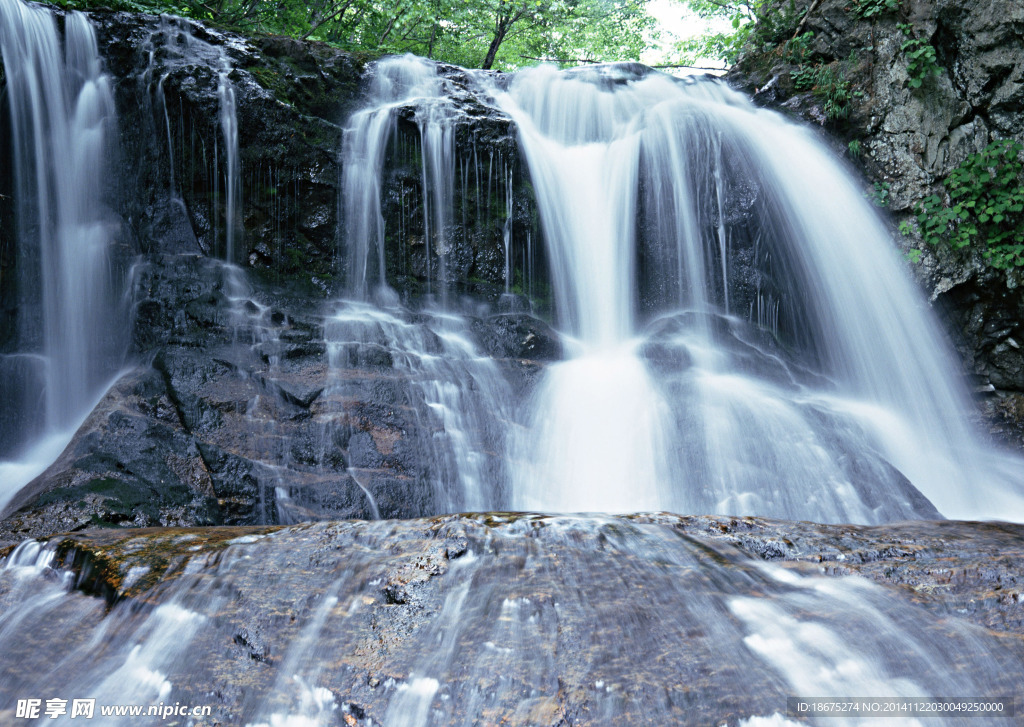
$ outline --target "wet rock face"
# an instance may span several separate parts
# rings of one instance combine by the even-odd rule
[[[20,492],[8,507],[13,511],[29,500],[33,506],[0,524],[0,539],[13,540],[61,530],[67,531],[96,526],[108,527],[210,524],[218,519],[217,492],[194,440],[187,434],[157,372],[139,370],[122,378],[87,419],[74,441],[51,468],[52,476]]]
[[[544,361],[553,361],[561,358],[562,350],[558,334],[547,323],[524,312],[498,314],[477,322],[475,328],[482,342],[483,350],[493,357],[500,359],[526,359]]]
[[[704,516],[677,518],[671,516],[663,522],[672,522],[674,528],[698,538],[732,544],[751,556],[774,562],[819,564],[821,573],[834,576],[859,575],[880,583],[898,585],[905,596],[940,615],[956,612],[996,632],[1024,635],[1024,616],[1018,606],[1023,598],[1024,574],[1018,571],[1017,553],[1024,544],[1024,528],[1017,524],[913,521],[890,526],[845,526],[793,523],[753,517],[739,518]]]
[[[824,100],[812,92],[795,88],[794,75],[801,67],[784,53],[751,50],[729,74],[730,83],[752,93],[755,103],[775,108],[829,130],[837,153],[849,156],[847,143],[856,139],[862,152],[853,161],[866,176],[866,193],[874,182],[888,184],[888,207],[897,222],[911,218],[916,201],[941,189],[941,181],[970,154],[980,151],[994,138],[1013,138],[1024,142],[1024,40],[1019,31],[1024,11],[1019,3],[1008,0],[969,4],[951,1],[902,3],[898,14],[884,13],[867,20],[858,18],[852,5],[838,0],[822,0],[808,15],[800,32],[814,32],[804,66],[844,62],[852,94],[846,120],[829,120],[823,109]],[[917,235],[906,237],[893,232],[898,247],[923,249],[922,262],[911,268],[941,312],[970,374],[1000,390],[1024,391],[1024,355],[1012,344],[1022,336],[1016,325],[999,326],[999,331],[986,330],[981,322],[1004,319],[1023,305],[1017,273],[992,270],[977,252],[927,246]],[[907,38],[896,24],[912,23],[918,37],[934,46],[943,74],[930,77],[919,89],[911,88],[907,57],[901,47]],[[798,0],[796,11],[809,10],[811,1]]]
[[[365,101],[366,61],[321,44],[276,37],[251,40],[186,21],[101,10],[90,14],[116,93],[120,134],[116,199],[124,227],[116,264],[130,270],[133,317],[129,361],[144,363],[109,393],[62,458],[6,509],[0,539],[14,539],[99,524],[110,526],[248,524],[328,518],[410,517],[446,511],[430,472],[438,467],[433,443],[446,429],[394,342],[359,339],[328,344],[324,326],[326,299],[345,290],[343,256],[339,242],[340,159],[345,122]],[[511,121],[480,103],[464,70],[443,66],[458,114],[453,138],[461,179],[445,253],[449,300],[471,314],[471,344],[495,357],[500,374],[520,393],[532,386],[542,362],[560,355],[555,333],[525,309],[502,311],[517,319],[491,318],[506,287],[505,231],[511,199],[510,241],[522,248],[535,220]],[[424,186],[417,119],[411,107],[402,111],[384,178],[388,278],[410,324],[431,327],[412,313],[429,293],[439,294],[437,248],[428,254],[423,244]],[[241,171],[234,258],[243,275],[224,265],[228,225],[225,139],[221,116],[225,83],[235,95]],[[16,290],[0,283],[0,352],[13,333]],[[0,225],[0,275],[5,280],[12,265],[9,223]],[[9,173],[0,169],[0,221],[11,218]],[[528,282],[521,262],[513,266],[515,283],[525,292]],[[6,115],[0,113],[0,152],[4,148]]]
[[[116,77],[123,152],[122,207],[142,252],[173,253],[196,252],[224,258],[228,223],[225,142],[220,118],[222,73],[230,67],[227,79],[236,98],[242,188],[233,262],[282,279],[305,284],[313,295],[344,290],[343,255],[338,245],[342,136],[350,115],[366,103],[365,88],[373,69],[364,60],[321,44],[277,37],[251,40],[194,23],[134,14],[98,12],[92,14],[109,71]],[[453,139],[462,179],[444,252],[448,284],[458,290],[470,284],[504,284],[503,238],[506,204],[498,192],[500,174],[512,174],[515,225],[522,240],[533,224],[531,201],[510,120],[475,99],[463,70],[442,65],[440,72],[450,78],[458,119]],[[420,133],[412,107],[404,111],[387,163],[382,196],[386,230],[389,281],[405,295],[418,295],[439,272],[438,250],[427,253],[423,241],[425,194],[419,145]],[[496,299],[500,288],[488,293]]]
[[[134,350],[145,363],[123,377],[101,401],[62,457],[12,501],[0,521],[0,543],[92,526],[121,527],[274,523],[343,518],[406,518],[468,508],[461,494],[446,491],[455,478],[444,421],[416,364],[417,350],[360,318],[340,331],[332,310],[288,287],[245,284],[237,269],[201,255],[150,255],[134,267]],[[465,344],[494,357],[492,373],[511,399],[527,399],[543,365],[560,354],[559,338],[545,323],[523,312],[468,319]],[[496,486],[501,478],[497,441],[505,432],[492,418],[466,416],[462,433],[485,451],[487,486]],[[394,319],[428,356],[448,356],[431,316],[403,311]],[[441,387],[466,387],[459,404],[473,410],[471,377],[481,372],[456,366],[429,373]]]
[[[425,179],[428,162],[424,149],[425,113],[409,105],[398,110],[395,137],[386,154],[380,209],[384,219],[386,275],[402,295],[412,297],[425,293],[430,286],[435,294],[444,286],[457,295],[464,294],[496,304],[503,291],[515,286],[525,294],[532,280],[546,286],[546,268],[535,202],[526,167],[521,158],[514,125],[509,117],[486,103],[469,72],[457,67],[439,63],[436,70],[444,85],[452,135],[451,181],[451,207],[445,231],[426,230],[427,216],[437,215],[437,189]],[[526,260],[526,250],[532,246],[533,261]],[[510,253],[506,272],[506,244]]]
[[[955,682],[980,697],[1010,695],[1021,680],[1020,562],[1024,533],[1019,526],[943,522],[860,528],[735,518],[644,516],[619,518],[533,516],[461,516],[388,523],[325,523],[281,529],[91,531],[59,539],[56,562],[76,573],[77,590],[62,594],[55,572],[42,573],[33,592],[49,595],[45,614],[25,601],[27,573],[0,569],[0,603],[19,617],[15,631],[0,633],[0,666],[11,676],[0,684],[0,705],[31,691],[39,678],[76,686],[101,700],[108,697],[102,682],[131,649],[169,684],[165,703],[211,704],[213,723],[270,725],[286,716],[340,716],[346,725],[392,724],[419,713],[443,724],[487,722],[513,725],[716,724],[782,712],[795,689],[785,656],[799,655],[824,678],[834,668],[844,675],[841,690],[856,690],[864,673],[883,682],[910,679],[927,694]],[[90,635],[105,627],[104,649],[91,648]],[[830,578],[857,572],[877,582]],[[54,661],[51,648],[59,640],[66,658]],[[774,651],[758,650],[768,637]]]
[[[227,69],[237,111],[242,191],[235,262],[324,287],[336,271],[338,156],[342,123],[360,102],[363,61],[320,44],[269,38],[254,42],[193,23],[143,15],[100,12],[91,14],[108,69],[116,80],[123,155],[122,212],[136,233],[141,252],[197,252],[224,257],[227,203],[225,142],[221,126],[220,75]]]

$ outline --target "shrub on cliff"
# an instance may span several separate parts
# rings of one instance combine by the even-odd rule
[[[916,220],[924,240],[931,244],[947,243],[957,249],[972,245],[984,245],[984,257],[996,268],[1006,268],[1024,265],[1024,183],[1021,176],[1024,171],[1021,156],[1024,146],[1017,141],[1004,139],[991,142],[982,152],[968,156],[943,182],[946,199],[936,193],[927,197],[916,206]],[[900,230],[908,235],[911,230],[909,223],[904,222]]]

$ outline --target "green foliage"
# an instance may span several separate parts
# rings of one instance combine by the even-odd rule
[[[810,90],[815,86],[817,77],[817,67],[806,66],[802,66],[790,74],[794,85],[797,90]]]
[[[73,10],[86,11],[104,8],[120,11],[154,14],[168,14],[186,17],[190,16],[192,9],[187,3],[180,5],[176,3],[166,2],[159,0],[53,0],[53,4],[57,5],[67,10]]]
[[[1022,145],[1014,140],[998,140],[991,143],[980,153],[971,155],[948,176],[943,184],[949,198],[948,204],[938,195],[931,195],[920,202],[915,209],[917,225],[924,240],[930,244],[945,242],[958,249],[974,244],[985,245],[984,255],[995,268],[1006,268],[1024,265],[1024,165],[1021,161]],[[900,230],[908,235],[910,227],[904,222]]]
[[[880,182],[876,181],[873,186],[872,190],[866,194],[877,207],[883,208],[888,207],[890,200],[890,184],[887,182]]]
[[[655,22],[646,12],[646,0],[304,0],[276,0],[272,3],[261,0],[56,0],[66,8],[87,10],[99,7],[188,17],[247,33],[268,33],[322,41],[349,51],[374,55],[412,53],[469,67],[511,68],[532,64],[538,59],[556,59],[568,64],[602,61],[638,60]]]
[[[860,158],[862,154],[862,146],[859,140],[853,139],[848,144],[848,151],[851,158],[856,160]]]
[[[848,104],[852,95],[849,81],[845,77],[845,72],[840,64],[820,65],[812,67],[802,66],[790,74],[796,90],[811,90],[823,103],[823,108],[828,118],[833,121],[846,118],[849,112]]]
[[[732,28],[729,32],[713,33],[680,42],[677,47],[682,62],[693,63],[702,58],[720,60],[730,65],[736,62],[744,47],[766,50],[781,44],[792,35],[804,12],[797,9],[794,0],[695,0],[684,0],[687,6],[699,16],[706,19],[721,18],[729,19]]]
[[[783,47],[783,59],[790,63],[802,64],[809,59],[810,53],[810,45],[814,35],[813,31],[809,31],[786,41]]]
[[[850,97],[850,86],[842,69],[835,71],[832,66],[822,66],[818,76],[815,93],[824,99],[824,109],[829,119],[836,120],[847,117],[849,111],[848,104]]]
[[[908,63],[907,68],[910,79],[909,83],[912,88],[920,88],[929,76],[941,74],[942,68],[938,65],[935,48],[924,40],[914,37],[912,24],[900,24],[896,26],[908,37],[901,45]]]
[[[889,13],[895,13],[899,8],[899,0],[855,0],[854,7],[854,13],[859,17],[866,19],[876,16],[880,16]]]

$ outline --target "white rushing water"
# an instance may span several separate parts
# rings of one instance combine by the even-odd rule
[[[566,510],[659,508],[838,521],[874,522],[927,515],[905,484],[904,476],[947,517],[1024,517],[1024,500],[984,464],[989,454],[967,422],[970,403],[937,325],[899,263],[890,236],[851,177],[811,133],[753,105],[716,81],[686,83],[627,65],[570,72],[541,68],[517,73],[506,92],[491,86],[497,105],[516,121],[543,223],[560,325],[579,342],[577,356],[551,368],[535,399],[532,432],[513,447],[520,474],[513,481],[514,503],[519,507]],[[730,273],[743,243],[754,257],[758,288],[748,310],[734,309],[739,297]],[[652,340],[683,363],[659,368],[640,355]],[[825,378],[804,378],[784,361],[796,359],[818,370]],[[659,296],[644,317],[637,313],[637,300]],[[636,269],[638,258],[647,262],[643,277]],[[690,312],[672,320],[673,309]]]
[[[395,393],[391,405],[408,408],[416,413],[416,432],[405,432],[417,448],[421,462],[420,483],[427,490],[437,512],[475,511],[498,508],[494,483],[502,481],[501,461],[491,453],[501,444],[503,428],[508,426],[511,391],[493,359],[476,351],[465,321],[457,316],[438,314],[413,318],[399,308],[382,308],[363,303],[342,304],[325,323],[329,375],[324,400],[332,403],[324,437],[327,446],[332,446],[338,428],[351,428],[349,403],[354,380],[352,371],[384,357],[392,370],[408,382]],[[359,483],[364,474],[349,466],[349,474]]]
[[[9,458],[0,468],[6,474],[0,505],[36,472],[43,454],[56,452],[79,424],[123,362],[125,318],[123,275],[111,252],[120,226],[107,205],[107,191],[114,187],[108,161],[116,136],[116,120],[110,77],[103,72],[94,31],[85,15],[75,12],[66,14],[62,35],[50,10],[15,0],[1,0],[0,5],[0,46],[6,77],[4,101],[10,111],[12,161],[16,200],[17,280],[5,280],[3,284],[17,286],[18,322],[16,353],[0,356],[0,374],[4,403],[0,426],[0,457]]]
[[[422,173],[424,243],[426,251],[428,292],[432,275],[437,274],[445,294],[445,251],[451,212],[455,170],[454,166],[452,109],[445,93],[445,87],[432,62],[412,56],[385,59],[377,63],[370,90],[372,104],[352,117],[344,133],[343,148],[342,238],[345,250],[348,293],[362,298],[378,288],[387,286],[385,267],[385,231],[381,205],[382,177],[387,149],[394,136],[400,109],[415,108],[415,121],[419,130]],[[434,272],[430,267],[433,256],[439,259],[440,270]]]
[[[889,233],[851,176],[810,131],[795,125],[712,80],[683,82],[635,65],[619,65],[562,72],[543,66],[507,78],[465,72],[478,99],[514,120],[541,222],[557,325],[564,335],[568,359],[549,367],[526,405],[483,397],[477,405],[519,410],[503,444],[508,481],[493,482],[482,506],[563,512],[665,510],[871,523],[921,517],[1024,518],[1020,460],[993,454],[968,423],[971,405],[946,341],[900,262]],[[386,238],[397,238],[399,249],[417,242],[386,226],[382,206],[387,159],[399,147],[398,119],[412,119],[419,133],[426,286],[445,279],[445,234],[454,218],[452,188],[466,196],[471,167],[476,170],[476,197],[482,188],[475,144],[470,158],[452,160],[454,131],[462,123],[451,81],[429,62],[406,55],[376,65],[368,108],[354,115],[345,134],[342,230],[349,294],[393,304],[387,285]],[[511,175],[501,167],[506,220],[501,230],[507,292],[513,272]]]

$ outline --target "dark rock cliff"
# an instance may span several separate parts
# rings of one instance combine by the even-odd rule
[[[241,175],[241,211],[235,223],[237,242],[233,260],[268,282],[294,284],[314,295],[341,292],[345,284],[338,237],[340,168],[343,129],[352,112],[365,103],[367,61],[319,43],[279,37],[248,38],[209,29],[197,23],[121,13],[94,13],[102,48],[111,73],[117,78],[122,144],[129,172],[124,179],[125,218],[130,221],[142,252],[196,252],[224,258],[227,225],[226,159],[220,117],[220,70],[226,67],[237,110]],[[454,211],[466,233],[448,236],[448,279],[456,291],[481,284],[503,285],[502,230],[505,210],[491,211],[496,196],[486,197],[502,163],[514,178],[517,224],[524,232],[533,223],[516,144],[508,119],[474,101],[463,91],[455,137],[455,153],[467,179],[465,201],[459,200]],[[388,278],[403,292],[416,295],[429,270],[435,274],[439,266],[422,259],[423,218],[422,163],[418,152],[419,130],[412,110],[400,114],[397,139],[387,157],[382,210],[388,242]],[[457,68],[443,68],[455,87],[466,84]]]
[[[1024,139],[1024,6],[1012,0],[967,4],[950,0],[907,0],[889,5],[846,0],[786,1],[772,12],[789,15],[793,22],[772,38],[758,34],[728,78],[733,85],[751,93],[755,101],[827,129],[838,153],[846,155],[865,177],[865,193],[882,203],[891,217],[896,244],[906,251],[921,250],[920,263],[908,263],[944,319],[969,373],[974,375],[980,388],[1000,391],[984,403],[998,430],[1017,419],[1019,392],[1024,391],[1024,297],[1019,270],[994,270],[976,250],[927,246],[915,230],[907,237],[896,231],[899,222],[912,219],[914,206],[925,196],[941,190],[941,183],[969,154],[979,152],[993,139]],[[913,85],[905,43],[912,37],[933,47],[940,73],[927,75],[919,88]],[[848,99],[841,114],[828,114],[829,84],[812,87],[806,73],[817,66],[848,82]],[[868,5],[885,8],[864,18]],[[791,39],[813,32],[803,44]],[[1006,436],[1015,441],[1019,436],[1006,431]]]
[[[111,390],[58,461],[8,506],[0,541],[96,525],[256,524],[311,517],[408,517],[436,512],[443,493],[426,480],[438,464],[432,443],[445,428],[419,384],[420,374],[402,364],[409,354],[368,327],[337,332],[327,300],[347,285],[338,236],[341,140],[348,117],[364,103],[370,64],[324,45],[274,37],[248,39],[182,21],[125,13],[91,14],[117,94],[120,137],[119,209],[126,228],[122,265],[132,265],[133,325],[129,359],[140,367]],[[732,82],[753,92],[755,100],[828,127],[843,154],[852,140],[862,149],[855,162],[870,181],[887,182],[890,211],[901,217],[957,163],[992,137],[1023,134],[1014,108],[1022,93],[1019,8],[961,10],[951,3],[908,5],[866,21],[837,0],[815,3],[800,30],[815,33],[799,59],[779,50],[787,34],[752,49],[731,75]],[[441,66],[459,118],[454,130],[457,190],[445,251],[448,292],[470,315],[464,335],[493,358],[503,380],[525,398],[542,364],[561,355],[558,339],[522,296],[506,295],[504,229],[511,208],[512,251],[542,244],[530,187],[509,119],[476,100],[463,70]],[[1024,391],[1020,299],[1015,274],[993,271],[978,257],[929,248],[916,270],[947,317],[970,370],[1003,393],[986,401],[996,418],[1013,422],[1024,406],[1008,392]],[[424,189],[420,131],[414,109],[398,112],[396,140],[389,148],[382,193],[388,280],[406,303],[438,289],[438,249],[424,246]],[[236,97],[242,190],[237,220],[229,221],[220,110],[225,75]],[[830,118],[821,95],[798,89],[793,77],[813,63],[841,68],[852,85],[844,116]],[[936,46],[947,71],[911,89],[898,24],[905,21]],[[545,306],[544,251],[536,248],[529,263],[515,252],[508,288],[534,292],[533,309]],[[410,312],[400,322],[436,354],[441,322]],[[0,276],[11,275],[11,225],[0,225]],[[230,225],[235,229],[234,262],[248,274],[245,286],[223,261]],[[9,171],[0,172],[0,222],[9,219]],[[746,271],[761,267],[740,259],[733,277],[742,304]],[[646,284],[641,308],[657,310],[657,284]],[[485,421],[473,423],[483,445],[497,436]],[[1,299],[0,335],[14,317],[13,307]],[[727,222],[741,229],[753,211],[742,208]],[[645,260],[644,274],[657,283],[658,260]],[[446,374],[466,381],[464,370]]]
[[[433,501],[441,495],[428,481],[444,427],[405,360],[410,354],[372,332],[372,323],[334,333],[341,339],[327,343],[324,323],[333,315],[328,301],[347,286],[338,233],[342,138],[348,117],[363,104],[370,71],[365,60],[318,43],[275,37],[249,39],[178,19],[100,10],[90,14],[106,68],[114,80],[120,134],[116,203],[125,227],[115,263],[130,271],[133,320],[127,360],[138,367],[110,390],[58,461],[9,503],[0,539],[13,540],[94,525],[257,524],[293,518],[414,517],[458,505]],[[462,295],[470,296],[467,336],[490,355],[511,387],[531,387],[539,362],[560,356],[555,332],[532,314],[525,296],[505,295],[504,234],[510,198],[514,249],[523,249],[536,217],[510,120],[474,100],[462,69],[441,67],[459,110],[453,139],[461,187],[453,213],[460,224],[446,239],[447,282],[454,306]],[[430,288],[439,291],[437,251],[423,246],[424,192],[418,121],[412,108],[400,110],[383,182],[388,281],[405,302],[414,302]],[[237,218],[229,221],[221,93],[230,86],[237,114],[241,188]],[[0,292],[11,293],[16,260],[9,190],[12,169],[0,169]],[[437,347],[439,322],[409,313],[401,324]],[[14,298],[0,300],[0,333],[14,326],[19,313]],[[228,226],[234,226],[236,272],[224,263]],[[513,266],[515,290],[525,290],[528,274],[520,255]]]

